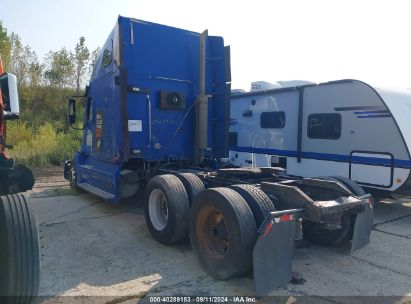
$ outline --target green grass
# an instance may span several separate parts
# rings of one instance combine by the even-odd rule
[[[11,157],[14,157],[18,163],[24,164],[30,166],[42,166],[51,165],[58,166],[63,164],[65,160],[72,158],[74,152],[77,151],[80,146],[81,138],[81,132],[73,130],[66,133],[57,131],[50,123],[46,123],[35,130],[30,127],[26,123],[17,121],[8,123],[7,128],[7,143],[12,144],[14,148],[8,151]]]

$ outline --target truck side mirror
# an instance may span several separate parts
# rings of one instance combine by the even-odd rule
[[[20,114],[19,104],[19,100],[17,84],[17,77],[13,74],[9,73],[5,73],[0,76],[0,85],[1,95],[3,103],[3,117],[5,120],[18,119]]]
[[[75,123],[76,121],[76,100],[71,98],[68,102],[68,121],[70,124],[71,125]]]

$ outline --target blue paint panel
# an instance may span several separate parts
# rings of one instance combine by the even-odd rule
[[[86,184],[103,191],[112,196],[111,201],[114,202],[118,202],[120,197],[119,186],[118,188],[120,177],[119,173],[121,167],[117,164],[108,162],[103,160],[100,160],[96,158],[88,157],[81,153],[77,152],[74,157],[74,162],[78,178],[78,184]],[[99,193],[95,193],[93,194],[99,195]]]
[[[149,113],[147,97],[143,94],[127,93],[128,120],[142,120],[142,132],[130,132],[130,150],[141,150],[141,158],[147,161],[156,161],[170,158],[182,160],[190,160],[194,159],[195,111],[194,103],[198,94],[199,70],[199,34],[162,25],[144,22],[132,21],[130,25],[129,20],[125,18],[123,30],[128,47],[126,47],[125,65],[128,71],[127,80],[128,85],[148,89],[151,102],[151,139],[149,132]],[[210,94],[209,113],[208,141],[213,153],[212,157],[221,157],[228,152],[224,150],[226,143],[221,131],[216,133],[216,129],[223,130],[227,110],[224,108],[226,92],[224,45],[222,37],[209,37],[206,43],[206,94]],[[162,91],[177,92],[184,96],[185,108],[178,110],[170,110],[160,109],[160,95]],[[129,40],[131,25],[134,38],[134,45]]]
[[[241,147],[232,147],[231,150],[233,151],[250,153],[263,154],[293,157],[297,157],[297,151],[287,150],[282,150],[263,148]],[[302,152],[302,158],[323,160],[330,161],[345,162],[349,163],[350,161],[350,156],[348,155],[330,154],[326,153],[306,152]],[[352,163],[368,165],[384,166],[388,167],[392,167],[392,159],[386,159],[382,158],[372,157],[352,156],[351,161]],[[393,167],[411,169],[411,160],[406,160],[394,159]]]

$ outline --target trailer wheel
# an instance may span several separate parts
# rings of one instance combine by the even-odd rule
[[[205,187],[203,183],[200,178],[196,175],[192,173],[178,173],[176,175],[183,184],[187,193],[189,201],[189,205],[191,206],[193,201],[198,194],[204,190],[205,190]]]
[[[273,203],[267,195],[263,191],[256,187],[252,185],[244,184],[237,185],[233,185],[229,187],[234,190],[242,196],[245,200],[253,213],[257,228],[259,228],[268,214],[276,209]]]
[[[36,220],[34,213],[30,204],[28,204],[24,196],[19,194],[0,197],[0,297],[7,296],[1,300],[7,303],[28,303],[37,295],[39,284],[39,244]]]
[[[317,223],[310,222],[305,220],[302,225],[304,238],[320,245],[327,246],[336,246],[352,239],[354,226],[355,222],[355,214],[343,214],[341,221],[341,229],[325,229]],[[349,179],[344,177],[337,176],[335,177],[322,177],[325,179],[341,182],[355,195],[361,196],[366,194],[362,188],[356,183]]]
[[[196,253],[201,264],[206,271],[215,278],[224,280],[244,274],[251,269],[253,248],[257,238],[257,229],[252,212],[246,202],[238,193],[231,189],[227,188],[210,188],[200,193],[194,201],[190,215],[190,240],[193,248]]]
[[[183,184],[175,175],[167,174],[155,176],[151,179],[146,187],[144,205],[145,218],[150,232],[155,240],[163,244],[169,245],[182,239],[187,235],[188,228],[189,206],[188,196]]]

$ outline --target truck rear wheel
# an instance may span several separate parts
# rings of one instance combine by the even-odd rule
[[[270,199],[263,191],[256,187],[252,185],[244,184],[237,185],[233,185],[229,187],[234,190],[242,196],[245,200],[253,213],[257,228],[259,228],[268,214],[272,211],[276,211],[274,204]]]
[[[342,215],[341,222],[341,228],[337,229],[326,229],[319,224],[307,221],[304,221],[302,225],[303,229],[303,234],[304,238],[308,240],[324,246],[336,246],[352,239],[353,233],[353,229],[355,222],[355,214],[351,214],[347,213]],[[366,194],[362,188],[358,184],[347,178],[343,177],[326,177],[322,179],[326,179],[340,182],[346,186],[354,195],[361,196]]]
[[[244,274],[251,269],[253,248],[257,238],[257,229],[252,212],[246,202],[238,193],[231,189],[227,188],[210,188],[200,193],[194,201],[190,215],[190,240],[193,248],[196,253],[203,268],[212,276],[219,279],[227,279]]]
[[[32,207],[27,202],[24,196],[19,194],[0,197],[0,296],[6,296],[1,301],[7,303],[28,303],[37,295],[39,284],[39,244],[36,220]]]
[[[175,175],[166,174],[156,176],[151,179],[146,187],[145,194],[144,207],[146,222],[150,232],[155,240],[163,244],[169,245],[182,239],[187,235],[188,228],[189,206],[188,196],[183,184]]]
[[[191,206],[193,201],[198,194],[204,190],[205,190],[205,187],[203,183],[200,178],[196,175],[192,173],[179,173],[175,175],[180,179],[180,180],[183,184],[187,193],[189,201],[189,205]]]

